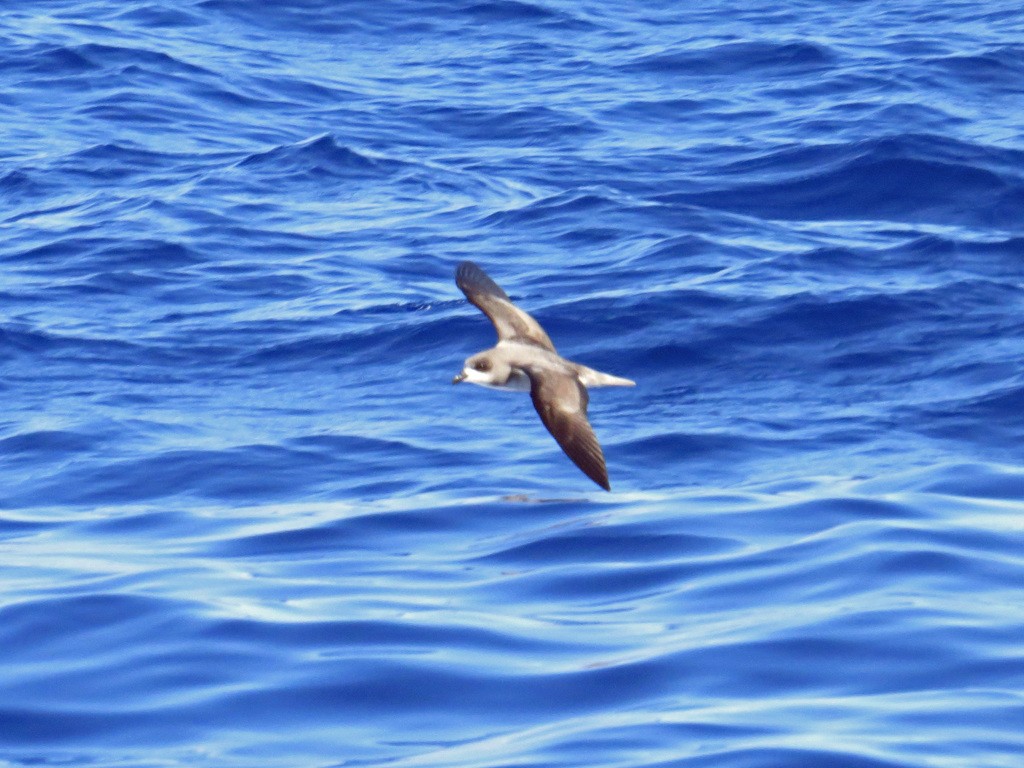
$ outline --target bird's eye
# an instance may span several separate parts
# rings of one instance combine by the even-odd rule
[[[486,372],[491,368],[489,361],[485,360],[475,362],[474,368],[478,371],[482,372]]]

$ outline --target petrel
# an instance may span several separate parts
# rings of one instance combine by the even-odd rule
[[[565,453],[589,478],[607,491],[610,487],[603,452],[587,417],[588,387],[615,386],[635,386],[634,381],[604,373],[561,357],[544,330],[534,318],[514,305],[506,293],[476,264],[466,260],[457,266],[456,282],[470,302],[481,310],[495,326],[498,337],[498,345],[467,358],[463,369],[453,380],[453,385],[465,381],[487,387],[515,391],[529,391],[534,405],[543,423]]]

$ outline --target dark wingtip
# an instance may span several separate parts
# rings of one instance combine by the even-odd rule
[[[602,467],[595,467],[585,468],[582,466],[578,465],[590,479],[606,491],[611,491],[610,483],[608,478],[607,471]]]
[[[455,274],[457,278],[464,276],[468,273],[473,272],[482,272],[481,268],[473,262],[468,260],[463,260],[457,265]]]
[[[510,302],[509,297],[501,287],[480,267],[472,261],[465,260],[458,264],[455,274],[455,282],[467,297],[490,317],[489,310],[483,306],[481,294],[493,296]]]
[[[472,284],[480,281],[480,276],[485,274],[481,268],[472,261],[464,260],[457,265],[455,273],[455,282],[465,293]]]

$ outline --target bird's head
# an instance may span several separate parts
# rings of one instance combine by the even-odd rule
[[[493,349],[472,356],[466,360],[463,369],[453,380],[453,385],[465,381],[484,386],[502,386],[507,382],[511,373],[511,369],[508,363],[493,354]]]

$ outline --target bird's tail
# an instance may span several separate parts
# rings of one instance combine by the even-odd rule
[[[635,382],[629,379],[615,376],[592,369],[585,366],[579,365],[579,380],[588,388],[612,386],[635,386]]]

